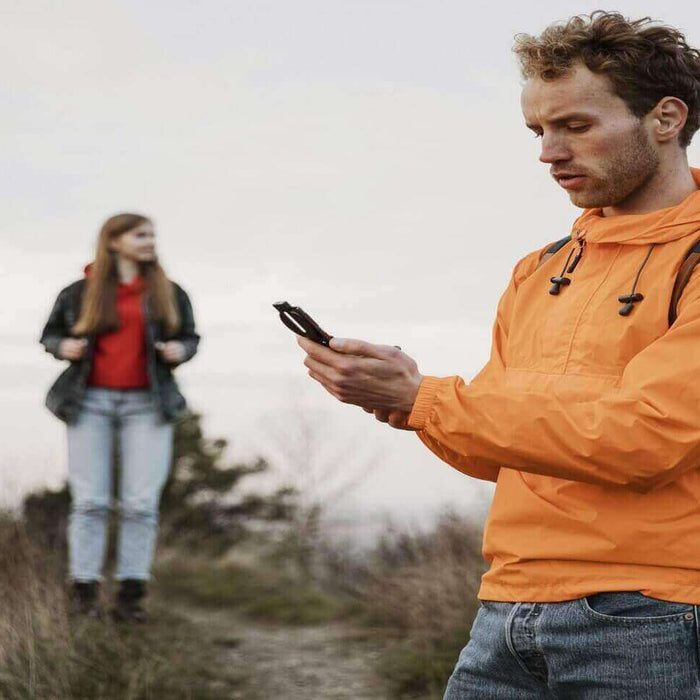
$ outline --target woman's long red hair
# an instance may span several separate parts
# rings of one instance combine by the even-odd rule
[[[118,329],[119,325],[116,302],[119,279],[115,253],[110,248],[110,243],[118,237],[144,223],[150,223],[150,219],[142,215],[130,213],[123,213],[109,218],[103,225],[99,235],[95,259],[91,267],[82,301],[80,315],[73,329],[73,334],[80,335],[107,333]],[[151,317],[162,323],[168,336],[174,336],[180,328],[180,319],[173,284],[167,277],[157,260],[140,265],[140,273],[144,280]]]

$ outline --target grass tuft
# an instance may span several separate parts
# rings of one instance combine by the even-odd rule
[[[60,563],[52,552],[44,549],[28,538],[22,525],[9,516],[0,515],[0,616],[0,697],[4,700],[147,700],[222,700],[230,698],[243,686],[244,680],[217,666],[214,644],[201,636],[188,621],[166,609],[155,607],[152,622],[141,626],[118,626],[109,622],[70,617]]]
[[[232,565],[219,566],[208,560],[196,561],[191,560],[185,563],[172,561],[159,567],[157,574],[158,588],[162,595],[183,598],[193,604],[208,608],[233,607],[246,616],[259,621],[292,625],[313,625],[344,618],[357,611],[357,603],[328,594],[310,584],[295,580],[287,575],[264,569],[253,569]]]
[[[380,664],[380,672],[390,682],[395,698],[440,699],[462,648],[467,644],[470,627],[479,605],[476,597],[484,565],[481,555],[481,533],[473,524],[452,514],[447,514],[438,523],[434,530],[427,534],[388,534],[374,551],[365,570],[365,583],[358,590],[365,609],[367,622],[387,641]]]

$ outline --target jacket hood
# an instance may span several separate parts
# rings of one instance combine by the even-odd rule
[[[586,243],[613,243],[635,245],[648,245],[654,243],[664,243],[677,240],[700,230],[700,188],[686,197],[679,205],[644,214],[604,217],[600,208],[586,210],[573,224],[573,233],[585,233]],[[700,169],[691,168],[691,173],[696,183],[700,187]]]

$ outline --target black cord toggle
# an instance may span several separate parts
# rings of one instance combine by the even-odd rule
[[[571,284],[571,279],[567,277],[563,276],[555,276],[549,279],[553,284],[549,291],[549,294],[554,295],[558,295],[560,291],[561,286],[566,286]]]
[[[619,296],[617,300],[625,305],[619,309],[619,314],[623,316],[629,315],[632,311],[636,302],[639,302],[645,298],[641,293],[636,293],[632,294]]]

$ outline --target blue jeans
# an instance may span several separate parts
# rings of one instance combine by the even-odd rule
[[[87,388],[76,424],[68,425],[68,462],[72,504],[69,526],[69,566],[71,579],[75,581],[101,580],[105,554],[108,518],[111,505],[112,457],[114,441],[118,440],[121,459],[120,501],[115,504],[119,516],[118,555],[115,579],[148,579],[155,546],[160,495],[168,475],[172,451],[173,425],[162,421],[149,391]]]
[[[463,650],[448,684],[444,700],[697,700],[700,696],[700,673],[698,633],[699,606],[655,600],[635,591],[598,594],[570,601],[553,603],[509,603],[484,601],[473,624],[470,641]]]

